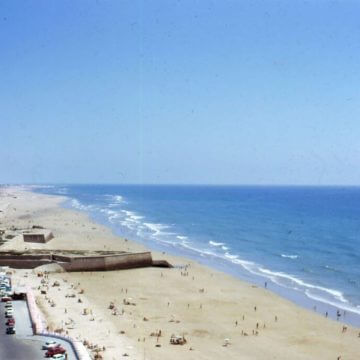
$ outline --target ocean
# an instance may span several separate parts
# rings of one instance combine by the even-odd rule
[[[149,248],[188,257],[257,285],[263,286],[302,306],[336,319],[339,311],[341,321],[360,326],[360,187],[279,187],[225,186],[160,186],[122,185],[50,185],[37,186],[35,190],[42,193],[66,195],[68,199],[63,206],[87,212],[95,220],[111,227],[115,233],[144,244]]]

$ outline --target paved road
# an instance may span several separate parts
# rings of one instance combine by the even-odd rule
[[[25,301],[13,301],[14,315],[16,323],[16,335],[6,335],[6,323],[4,303],[0,303],[0,360],[30,360],[45,359],[45,352],[42,348],[42,345],[50,338],[39,336],[32,336],[32,330],[29,316],[27,306]],[[69,360],[75,360],[76,358],[69,344],[66,342],[55,339],[54,340],[61,343],[67,350]]]

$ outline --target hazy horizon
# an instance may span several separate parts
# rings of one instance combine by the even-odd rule
[[[320,185],[308,184],[247,184],[225,183],[221,184],[219,183],[215,184],[207,183],[155,183],[97,183],[79,183],[73,182],[75,183],[0,183],[0,186],[27,186],[31,187],[64,186],[132,186],[155,186],[163,187],[167,186],[172,187],[236,187],[254,187],[254,188],[258,187],[262,188],[267,187],[282,188],[280,187],[289,188],[356,188],[360,187],[360,185],[352,184],[324,184]]]

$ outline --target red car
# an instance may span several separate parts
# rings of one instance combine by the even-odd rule
[[[3,302],[7,302],[13,300],[9,297],[2,297],[1,300]]]
[[[62,354],[66,353],[66,351],[63,347],[59,346],[57,346],[53,348],[48,350],[45,354],[46,357],[51,357],[57,354]]]
[[[11,326],[15,325],[15,319],[13,318],[9,318],[6,323],[7,326]]]

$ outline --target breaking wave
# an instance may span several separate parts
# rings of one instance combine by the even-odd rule
[[[281,257],[285,258],[296,259],[298,258],[298,255],[293,255],[281,254]]]
[[[224,246],[225,244],[221,242],[217,242],[210,240],[209,243],[211,246],[217,247]]]

